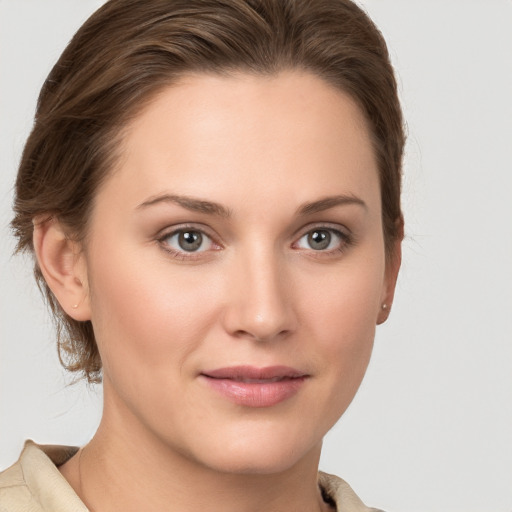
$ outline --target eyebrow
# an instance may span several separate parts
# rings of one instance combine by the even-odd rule
[[[137,209],[143,209],[161,203],[167,203],[176,204],[188,210],[227,218],[231,217],[231,211],[222,205],[214,202],[188,196],[167,194],[150,197],[150,198],[137,206]],[[361,199],[352,195],[336,195],[322,198],[322,199],[302,204],[297,210],[297,215],[304,216],[309,215],[330,209],[337,206],[352,205],[358,205],[367,210],[367,204]]]
[[[299,215],[306,216],[304,215],[309,215],[330,209],[337,206],[350,205],[358,205],[362,207],[366,210],[368,209],[366,203],[361,199],[352,195],[337,195],[333,196],[329,196],[316,201],[305,203],[299,207],[297,211]]]
[[[155,196],[150,198],[137,206],[137,209],[143,209],[161,203],[167,203],[176,204],[191,211],[226,217],[230,217],[231,213],[230,210],[217,203],[188,196],[167,194]]]

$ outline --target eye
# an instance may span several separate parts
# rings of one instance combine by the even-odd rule
[[[161,242],[165,245],[167,249],[177,253],[195,253],[207,251],[213,248],[214,244],[210,237],[199,230],[195,229],[184,228],[175,231],[162,237]]]
[[[348,235],[338,230],[330,228],[315,228],[304,234],[296,243],[296,247],[300,249],[304,249],[316,251],[327,251],[343,250],[350,241]]]

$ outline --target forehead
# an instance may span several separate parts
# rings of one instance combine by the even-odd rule
[[[135,203],[142,197],[165,191],[208,197],[216,194],[215,201],[233,200],[233,195],[267,198],[284,186],[299,201],[307,201],[311,194],[328,195],[336,184],[353,190],[340,190],[341,193],[375,189],[378,179],[370,134],[363,114],[351,98],[314,75],[305,72],[291,71],[274,76],[239,74],[230,76],[190,75],[183,77],[180,82],[161,91],[127,127],[123,141],[120,160],[116,171],[108,181],[115,181],[117,190],[124,187],[124,198]]]

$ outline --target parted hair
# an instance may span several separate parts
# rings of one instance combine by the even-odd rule
[[[120,152],[123,129],[162,89],[176,83],[186,72],[228,74],[236,71],[270,76],[289,69],[309,71],[352,98],[360,107],[368,122],[378,166],[382,204],[382,221],[387,257],[392,257],[394,242],[402,237],[402,215],[400,203],[402,156],[405,136],[395,77],[383,37],[366,13],[351,0],[110,0],[95,12],[76,33],[49,74],[39,95],[33,128],[24,148],[15,187],[13,230],[18,240],[17,250],[33,252],[33,220],[44,216],[57,218],[76,241],[86,243],[89,217],[96,191],[115,164]],[[60,360],[68,370],[82,373],[90,382],[101,381],[101,363],[91,322],[76,321],[64,312],[44,280],[36,260],[34,267],[36,279],[56,320]]]

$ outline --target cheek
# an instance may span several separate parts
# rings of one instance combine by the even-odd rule
[[[94,265],[90,270],[90,287],[92,318],[94,329],[105,371],[157,371],[171,361],[178,365],[196,348],[196,344],[209,327],[209,319],[215,318],[214,283],[204,283],[205,276],[198,272],[184,272],[168,261],[165,254],[150,261],[135,250],[132,254],[118,254],[114,251],[108,251],[108,257],[91,256]]]
[[[323,336],[318,335],[319,344],[324,354],[326,363],[330,365],[330,369],[327,373],[351,398],[357,389],[363,377],[371,355],[375,333],[375,309],[371,295],[357,296],[358,289],[351,295],[348,287],[343,292],[332,298],[331,306],[325,309],[323,314],[319,312],[319,328],[324,330]]]
[[[330,402],[333,407],[330,413],[334,422],[342,414],[354,396],[364,376],[372,352],[377,316],[380,309],[384,267],[379,258],[364,265],[352,265],[347,262],[347,266],[339,269],[338,275],[331,275],[329,279],[316,279],[315,292],[310,294],[303,307],[309,311],[310,338],[315,340],[314,356],[319,358],[318,364],[322,367]]]
[[[304,283],[312,291],[308,294],[302,294],[306,301],[304,307],[309,311],[312,318],[312,324],[318,329],[324,332],[323,336],[316,336],[316,340],[325,340],[325,344],[333,349],[337,349],[347,345],[364,343],[369,338],[373,339],[377,317],[380,307],[384,269],[383,265],[375,264],[371,265],[349,266],[341,269],[336,273],[324,277],[308,278],[310,284]],[[310,286],[314,282],[315,286]]]

